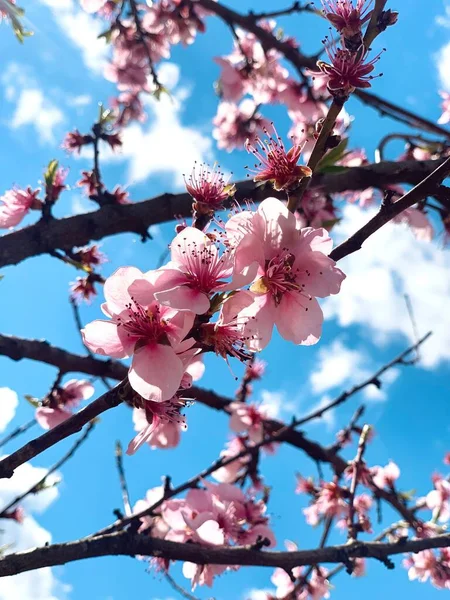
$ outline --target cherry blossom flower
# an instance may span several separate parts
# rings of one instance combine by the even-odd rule
[[[234,216],[227,223],[227,233],[230,243],[236,243],[244,236],[247,242],[240,260],[257,260],[259,266],[258,277],[248,292],[239,292],[230,299],[230,312],[236,306],[236,313],[245,321],[244,330],[248,347],[253,350],[262,350],[269,342],[275,324],[282,337],[297,344],[310,345],[317,342],[321,334],[323,315],[316,298],[338,293],[345,275],[327,255],[331,251],[332,243],[325,229],[299,228],[295,217],[278,199],[270,198],[262,202],[255,213],[245,211]],[[242,309],[242,298],[252,302]]]
[[[356,5],[355,7],[352,0],[322,0],[322,4],[325,16],[330,23],[346,38],[351,38],[361,34],[361,27],[370,17],[373,0],[356,0]]]
[[[346,98],[357,88],[371,88],[371,80],[375,77],[369,74],[375,69],[375,63],[380,59],[380,53],[370,61],[366,62],[368,52],[362,45],[357,52],[352,52],[345,48],[340,48],[333,45],[325,48],[331,62],[319,61],[317,64],[321,73],[315,76],[326,78],[327,88],[331,94]]]
[[[248,404],[244,402],[232,402],[229,406],[231,416],[230,423],[230,428],[237,433],[247,432],[250,440],[256,444],[262,441],[264,434],[264,423],[268,416],[263,409],[261,409],[255,404]]]
[[[338,484],[331,482],[330,483],[322,482],[316,498],[310,506],[303,510],[306,520],[308,524],[314,526],[318,524],[322,516],[338,518],[347,515],[348,511],[348,506],[345,500],[344,490]]]
[[[148,443],[152,448],[168,448],[177,446],[180,438],[180,432],[187,429],[186,418],[180,412],[186,405],[186,401],[178,396],[175,396],[169,400],[162,402],[155,402],[144,400],[142,408],[135,408],[133,411],[133,421],[136,429],[139,433],[130,443],[127,449],[126,453],[130,455],[134,454],[144,443]]]
[[[308,581],[301,582],[301,577],[304,571],[303,567],[296,567],[292,570],[292,574],[298,582],[294,583],[286,570],[279,568],[275,570],[271,578],[272,583],[276,586],[276,598],[283,599],[292,597],[293,600],[319,600],[330,597],[329,591],[331,586],[326,578],[327,570],[322,568],[319,570],[314,569]],[[285,544],[288,551],[293,552],[298,549],[297,545],[287,540]]]
[[[96,266],[100,265],[108,260],[105,254],[100,251],[98,245],[94,244],[93,245],[84,247],[77,250],[73,253],[73,256],[76,260],[89,267]]]
[[[54,389],[41,406],[36,409],[36,420],[41,427],[45,429],[50,429],[60,424],[68,418],[72,416],[74,410],[82,400],[88,400],[94,393],[94,387],[88,380],[81,380],[71,379],[61,387]]]
[[[219,167],[215,165],[211,171],[207,165],[201,164],[197,173],[197,165],[195,165],[187,181],[185,179],[186,189],[195,201],[194,206],[194,210],[199,213],[204,213],[208,214],[215,211],[223,209],[223,204],[229,197],[233,196],[235,189],[234,185],[229,185]]]
[[[40,210],[42,207],[42,201],[37,198],[38,194],[40,193],[40,189],[32,190],[31,186],[24,189],[16,188],[6,191],[4,195],[0,197],[0,228],[9,228],[18,225],[25,216],[31,210]]]
[[[89,304],[97,294],[94,283],[92,279],[91,275],[84,277],[77,277],[75,281],[71,283],[70,288],[71,293],[70,296],[77,304],[84,300]]]
[[[106,302],[102,307],[103,311],[111,320],[97,320],[87,325],[82,331],[84,343],[94,352],[116,358],[133,357],[128,377],[132,388],[145,399],[160,402],[171,399],[178,390],[184,371],[184,366],[179,354],[191,347],[193,340],[182,343],[193,324],[194,314],[189,311],[180,312],[159,304],[154,297],[155,286],[150,282],[151,277],[147,274],[144,280],[144,273],[133,267],[125,267],[119,269],[106,280],[104,287]]]
[[[62,192],[69,187],[65,183],[69,170],[62,167],[59,167],[54,174],[52,180],[47,182],[46,189],[46,196],[49,201],[53,203],[57,200]]]
[[[388,487],[390,488],[394,487],[396,481],[400,475],[400,470],[398,466],[394,462],[390,461],[385,467],[377,466],[373,467],[371,470],[373,476],[372,478],[374,483],[377,487],[382,488]]]
[[[86,188],[86,193],[88,197],[93,196],[97,194],[97,190],[98,184],[96,176],[94,171],[82,171],[82,178],[77,182],[77,186]]]
[[[158,290],[155,294],[155,298],[163,304],[178,310],[189,310],[202,315],[210,309],[210,297],[216,292],[222,292],[238,288],[251,282],[256,272],[256,263],[250,259],[248,265],[242,266],[241,273],[236,270],[235,254],[227,250],[221,255],[216,244],[200,230],[192,227],[187,227],[173,239],[171,246],[171,261],[161,270],[158,280]],[[232,275],[232,282],[224,281]],[[239,246],[235,252],[241,252]]]
[[[250,455],[246,455],[232,462],[225,466],[219,468],[211,474],[213,478],[220,482],[227,483],[232,483],[238,479],[238,478],[243,472],[250,459]],[[246,449],[246,445],[241,437],[237,436],[232,438],[226,445],[225,449],[220,452],[220,458],[225,460],[234,456]]]
[[[312,171],[307,166],[297,165],[302,149],[302,145],[294,144],[290,150],[286,151],[284,144],[273,126],[274,133],[274,137],[270,136],[267,130],[265,132],[268,137],[264,142],[258,136],[256,139],[256,146],[253,146],[249,140],[247,140],[245,146],[248,152],[252,154],[260,162],[255,167],[255,171],[254,182],[260,182],[270,181],[276,191],[284,190],[295,189],[298,185],[302,178],[312,176]]]
[[[268,127],[269,123],[257,110],[257,105],[251,99],[245,99],[238,105],[227,102],[221,102],[218,107],[217,114],[213,121],[215,128],[213,131],[213,137],[217,140],[219,148],[230,151],[236,148],[241,148],[248,138],[253,143],[256,139],[258,133],[262,132],[264,127]]]
[[[428,579],[436,589],[446,589],[450,590],[450,554],[447,549],[441,550],[440,555],[436,554],[431,550],[425,550],[408,556],[403,562],[403,566],[408,569],[408,576],[410,580],[417,580],[425,583]]]
[[[262,378],[265,373],[267,365],[266,361],[258,359],[254,359],[251,363],[247,365],[245,373],[245,377],[251,380],[258,380]]]
[[[82,147],[93,142],[93,137],[90,135],[84,135],[80,133],[77,129],[72,132],[67,133],[64,139],[62,144],[62,148],[68,152],[76,152],[80,153]]]
[[[450,452],[447,452],[445,455],[443,460],[444,464],[449,465],[450,465]]]
[[[117,185],[113,190],[111,193],[111,196],[114,197],[116,203],[124,205],[129,203],[130,205],[131,201],[129,197],[129,192],[121,187],[120,185]]]
[[[441,522],[447,522],[450,518],[450,482],[445,479],[440,477],[436,477],[433,482],[436,489],[427,494],[426,499],[426,504],[429,509],[436,511],[436,518]]]
[[[248,94],[252,96],[256,104],[268,104],[278,101],[280,94],[287,86],[289,72],[280,63],[281,54],[277,50],[264,48],[254,34],[245,32],[238,28],[236,32],[237,38],[231,55],[215,58],[215,62],[221,66],[222,70],[218,84],[221,96],[226,101],[236,102],[242,97]],[[271,32],[276,23],[272,23],[267,29]]]
[[[228,357],[231,356],[243,362],[248,361],[252,356],[245,344],[249,341],[244,331],[246,319],[236,318],[236,313],[248,307],[252,301],[251,295],[243,292],[231,302],[231,297],[223,302],[218,320],[214,323],[206,323],[201,325],[200,332],[201,340],[205,347],[209,348],[228,362]]]

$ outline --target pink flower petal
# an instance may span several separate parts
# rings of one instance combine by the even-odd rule
[[[318,342],[321,335],[323,319],[323,313],[316,299],[312,297],[310,300],[296,293],[288,293],[284,295],[280,304],[276,309],[275,320],[279,333],[283,338],[296,344],[307,345],[312,345]]]
[[[125,358],[128,354],[119,336],[117,325],[110,321],[96,320],[86,325],[81,331],[83,341],[88,348],[93,352],[102,355],[106,355],[115,358]]]
[[[165,401],[173,397],[178,389],[183,375],[184,369],[182,362],[175,353],[172,347],[160,344],[145,345],[135,352],[129,374],[129,381],[134,390],[138,392],[143,398],[157,402]]]

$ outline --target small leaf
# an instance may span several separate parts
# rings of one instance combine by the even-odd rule
[[[163,85],[159,85],[153,93],[153,96],[159,101],[162,95],[166,93],[169,98],[172,98],[170,91],[164,86]]]
[[[40,406],[41,405],[40,401],[36,398],[30,395],[26,394],[27,395],[24,395],[25,400],[27,400],[32,406],[36,408]]]
[[[44,179],[46,186],[50,186],[53,185],[56,173],[58,166],[58,162],[55,158],[49,162],[47,169],[44,174]]]
[[[329,151],[321,160],[317,166],[316,171],[319,172],[323,172],[323,168],[333,166],[343,157],[349,141],[348,138],[345,138],[334,148]]]

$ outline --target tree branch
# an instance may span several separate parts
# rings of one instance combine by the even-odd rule
[[[129,385],[128,380],[124,380],[114,388],[108,391],[93,402],[65,421],[42,435],[26,444],[15,452],[9,455],[0,461],[0,479],[5,478],[10,478],[17,467],[43,452],[60,441],[81,430],[84,425],[104,412],[118,405],[123,401],[129,390]]]
[[[191,543],[178,543],[143,535],[121,532],[38,548],[7,555],[0,560],[0,578],[40,568],[65,564],[74,561],[102,556],[121,555],[134,557],[138,555],[161,557],[171,560],[189,561],[198,564],[213,564],[270,567],[279,567],[289,571],[298,566],[313,565],[321,563],[341,563],[344,557],[352,558],[367,557],[384,560],[389,556],[410,552],[416,553],[426,549],[444,548],[450,546],[450,534],[444,534],[434,537],[390,543],[378,542],[361,542],[308,550],[289,552],[258,551],[245,547],[226,548],[222,547],[211,548]]]
[[[86,429],[83,433],[72,446],[67,453],[66,453],[50,468],[40,480],[26,491],[15,498],[6,506],[0,511],[0,519],[6,513],[8,513],[13,507],[21,502],[24,498],[30,494],[34,494],[40,491],[46,480],[49,476],[59,469],[72,457],[87,438],[95,425],[95,421],[91,421]]]
[[[450,173],[450,158],[448,158],[427,177],[397,201],[393,203],[383,203],[380,208],[379,212],[365,225],[359,230],[345,241],[334,249],[330,254],[330,258],[337,261],[359,250],[364,242],[384,225],[405,210],[433,193],[433,192]]]
[[[192,209],[192,198],[186,193],[164,194],[137,203],[124,205],[107,205],[93,212],[60,219],[53,219],[47,222],[42,221],[14,232],[0,237],[0,267],[16,264],[30,257],[53,252],[57,249],[70,250],[74,247],[87,245],[91,241],[126,232],[138,233],[143,239],[147,239],[147,230],[150,226],[174,220],[177,217],[190,217]],[[318,175],[313,177],[310,187],[322,189],[325,193],[340,193],[346,191],[364,190],[371,186],[382,189],[389,185],[403,183],[415,185],[420,182],[441,164],[443,160],[385,162],[359,167],[349,168],[339,173]],[[236,183],[236,200],[241,203],[245,198],[257,203],[268,197],[284,197],[269,187],[256,187],[252,181],[247,180]]]
[[[106,376],[118,380],[124,380],[128,371],[127,367],[121,363],[113,360],[104,361],[88,356],[82,357],[52,346],[46,341],[29,340],[0,335],[0,353],[16,360],[28,358],[56,366],[63,373],[75,371],[97,376]],[[11,476],[12,472],[8,475],[3,474],[4,463],[31,445],[23,455],[25,461],[78,430],[93,417],[122,402],[117,397],[119,386],[108,392],[57,427],[38,438],[0,462],[0,477]],[[313,460],[330,464],[336,473],[341,474],[347,466],[347,462],[338,456],[334,447],[326,448],[317,443],[306,438],[303,433],[292,428],[286,428],[286,424],[269,418],[265,423],[265,430],[270,436],[284,429],[278,440],[289,444],[302,450]],[[341,394],[330,404],[317,410],[301,419],[295,421],[295,427],[303,425],[339,405],[368,385],[376,383],[384,372],[397,364],[402,364],[407,355],[414,351],[430,337],[430,332],[415,344],[407,349],[389,363],[380,368],[375,374],[360,384]],[[233,401],[211,391],[196,387],[184,391],[184,396],[191,398],[214,409],[227,412],[228,405]],[[23,463],[14,463],[13,469]],[[39,452],[34,449],[35,443],[39,448]],[[36,453],[28,456],[30,450]],[[76,419],[76,424],[71,423]]]

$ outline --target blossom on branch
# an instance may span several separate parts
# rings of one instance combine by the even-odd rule
[[[362,44],[357,51],[353,52],[345,48],[338,47],[333,44],[325,48],[331,63],[323,61],[317,63],[321,73],[314,73],[315,76],[325,78],[329,92],[334,96],[340,98],[345,99],[358,88],[364,89],[371,87],[371,82],[375,77],[369,73],[372,73],[375,67],[375,63],[380,59],[381,52],[371,60],[366,62],[368,52]]]
[[[267,139],[261,140],[258,136],[254,146],[248,138],[245,145],[247,152],[251,153],[259,162],[255,166],[253,170],[255,174],[253,180],[256,182],[270,182],[276,191],[295,189],[303,177],[311,177],[312,173],[311,169],[306,166],[298,165],[303,146],[295,143],[290,150],[286,151],[285,147],[282,140],[278,135],[272,123],[274,133],[274,137],[270,136],[268,131],[264,129]]]
[[[0,228],[9,228],[18,225],[20,222],[30,210],[38,210],[42,209],[43,204],[41,200],[37,197],[41,190],[39,189],[33,190],[29,185],[25,190],[18,188],[14,188],[10,190],[6,191],[4,195],[0,197]]]
[[[115,358],[133,357],[128,377],[132,388],[145,399],[160,402],[168,400],[174,396],[179,388],[185,369],[183,353],[193,346],[194,341],[184,339],[193,324],[194,314],[188,310],[181,312],[158,303],[155,298],[157,273],[143,275],[140,270],[133,267],[125,267],[119,269],[106,280],[104,287],[106,302],[102,307],[103,311],[111,320],[97,320],[87,325],[82,331],[84,342],[93,352]]]
[[[261,350],[269,343],[275,324],[282,337],[297,344],[308,345],[316,343],[320,339],[323,315],[316,298],[338,293],[345,275],[328,256],[332,246],[332,241],[324,229],[300,228],[295,216],[278,199],[270,198],[262,202],[256,212],[245,211],[232,216],[225,227],[231,243],[237,243],[244,238],[247,243],[240,259],[244,261],[257,260],[259,267],[258,276],[248,292],[239,292],[229,299],[231,312],[235,304],[237,314],[246,321],[244,328],[248,347],[253,350]],[[247,306],[242,307],[243,297]]]
[[[356,5],[355,7],[352,0],[322,0],[323,11],[326,18],[345,38],[351,38],[361,35],[361,29],[363,25],[370,17],[372,12],[371,8],[373,4],[373,0],[356,0]]]
[[[88,380],[82,380],[70,379],[67,383],[60,387],[56,387],[36,410],[36,419],[39,425],[45,429],[50,429],[60,424],[68,418],[72,416],[72,412],[79,404],[83,400],[89,399],[94,394],[94,387]]]

